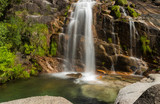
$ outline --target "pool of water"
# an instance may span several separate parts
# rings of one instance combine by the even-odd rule
[[[95,98],[87,97],[82,94],[82,89],[81,87],[85,84],[75,84],[73,79],[64,79],[56,78],[52,76],[48,75],[39,75],[41,76],[31,78],[26,80],[20,80],[12,81],[8,83],[1,86],[0,87],[0,102],[4,102],[17,99],[29,97],[36,96],[42,96],[46,95],[53,96],[61,96],[67,99],[73,103],[76,104],[112,104],[113,102],[108,103],[103,101],[101,101]]]

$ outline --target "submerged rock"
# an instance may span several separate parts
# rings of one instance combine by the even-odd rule
[[[95,98],[99,100],[99,101],[103,101],[109,103],[113,103],[115,100],[117,96],[119,90],[125,86],[129,85],[130,84],[140,80],[141,78],[141,77],[125,76],[109,75],[106,76],[101,79],[102,83],[98,85],[99,84],[83,85],[81,86],[82,94],[87,97],[91,98]]]
[[[79,73],[74,74],[76,73],[73,73],[65,75],[68,76],[71,78],[77,78],[75,79],[80,78],[83,76],[81,75],[83,74]]]
[[[2,103],[0,104],[73,104],[67,100],[66,99],[62,97],[58,97],[46,96],[38,96],[36,97],[32,97],[21,99],[11,101]]]
[[[125,87],[119,91],[118,97],[116,99],[115,104],[133,104],[142,94],[143,93],[150,87],[155,85],[160,84],[160,74],[151,74],[150,73],[149,78],[144,78],[139,82],[135,83]],[[153,104],[157,104],[159,103],[155,103]],[[155,90],[157,90],[156,88]]]
[[[111,87],[107,87],[102,85],[103,86],[99,85],[85,85],[81,87],[82,91],[82,94],[88,97],[93,98],[97,98],[99,101],[112,102],[114,101],[117,95],[118,91],[119,90]]]

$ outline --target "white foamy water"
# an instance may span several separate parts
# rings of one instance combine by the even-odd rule
[[[103,82],[98,80],[98,78],[97,80],[98,75],[91,73],[87,73],[85,72],[80,74],[82,74],[82,77],[74,80],[75,83],[77,84],[81,84],[85,83],[90,84],[103,84]],[[67,74],[77,74],[77,72],[59,72],[61,73],[48,74],[51,76],[58,78],[65,79],[69,79],[73,77],[67,76]]]
[[[71,12],[70,22],[68,26],[68,37],[66,41],[66,46],[67,48],[65,52],[65,55],[67,62],[65,62],[65,71],[76,71],[74,68],[75,64],[75,60],[77,60],[78,55],[78,51],[85,51],[83,52],[79,52],[83,55],[80,58],[81,62],[85,64],[85,72],[90,73],[95,73],[95,52],[93,39],[92,28],[92,8],[95,3],[95,1],[93,0],[80,0],[71,7],[75,8],[74,11]],[[80,47],[78,46],[83,45],[84,49],[85,50],[79,50]],[[83,41],[80,40],[84,39],[83,40]]]

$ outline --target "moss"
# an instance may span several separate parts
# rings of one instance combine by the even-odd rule
[[[135,8],[136,6],[136,5],[132,3],[130,6],[130,7]]]
[[[51,42],[50,50],[50,54],[53,56],[55,56],[57,52],[57,43],[54,41]]]
[[[70,5],[66,6],[66,13],[65,11],[64,16],[67,16],[68,14],[69,8],[70,10]]]
[[[123,18],[119,19],[120,21],[127,22],[127,20]]]
[[[129,6],[128,5],[127,9],[129,13],[130,16],[134,17],[138,17],[140,14],[135,11],[134,9]]]
[[[113,5],[111,9],[111,13],[114,17],[115,15],[115,18],[120,18],[121,16],[120,10],[120,6],[116,5],[114,5],[114,7]]]
[[[49,5],[47,5],[47,10],[50,11],[51,11],[51,6]]]
[[[116,0],[116,1],[115,5],[119,5],[123,6],[128,4],[127,0]]]
[[[150,45],[150,40],[148,40],[146,36],[141,36],[141,40],[140,38],[141,41],[143,54],[147,55],[146,54],[147,52],[151,53],[152,51],[149,45]]]
[[[112,43],[112,38],[108,38],[108,42],[111,43]]]
[[[23,17],[21,16],[28,15],[29,14],[27,10],[22,10],[24,11],[15,11],[15,15],[19,17]]]

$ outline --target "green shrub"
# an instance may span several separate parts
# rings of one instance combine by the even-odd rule
[[[120,10],[120,6],[116,5],[114,5],[114,7],[113,5],[111,9],[111,13],[114,17],[115,15],[115,18],[120,18],[121,16]]]
[[[35,47],[27,44],[25,43],[24,47],[25,49],[25,54],[30,54],[34,52],[35,51]]]
[[[0,46],[4,46],[6,43],[7,39],[7,35],[9,32],[9,31],[6,24],[2,22],[0,22]]]
[[[28,30],[28,34],[32,34],[31,35],[29,38],[31,46],[34,46],[35,48],[35,53],[33,54],[43,56],[48,53],[48,48],[46,35],[49,33],[47,25],[43,24],[33,24],[32,26],[28,27],[27,32]]]
[[[141,36],[141,40],[140,38],[141,41],[143,54],[146,54],[147,52],[151,53],[152,51],[149,45],[150,44],[150,40],[148,40],[146,36]]]
[[[26,78],[30,77],[29,73],[28,72],[24,70],[20,64],[16,65],[15,62],[15,55],[9,51],[7,47],[6,46],[2,46],[1,48],[0,46],[0,57],[1,55],[0,60],[0,73],[1,71],[0,77],[2,80],[2,82],[0,82],[1,83],[5,83],[5,82],[13,79]]]
[[[4,14],[3,13],[8,5],[8,0],[0,0],[0,19]]]
[[[128,5],[127,9],[129,13],[130,16],[134,17],[138,17],[140,14],[135,11],[134,9],[129,6]]]
[[[36,76],[37,74],[38,76],[38,72],[37,68],[32,65],[32,70],[31,68],[30,75]]]
[[[115,5],[119,5],[123,6],[128,4],[127,0],[116,0]]]

